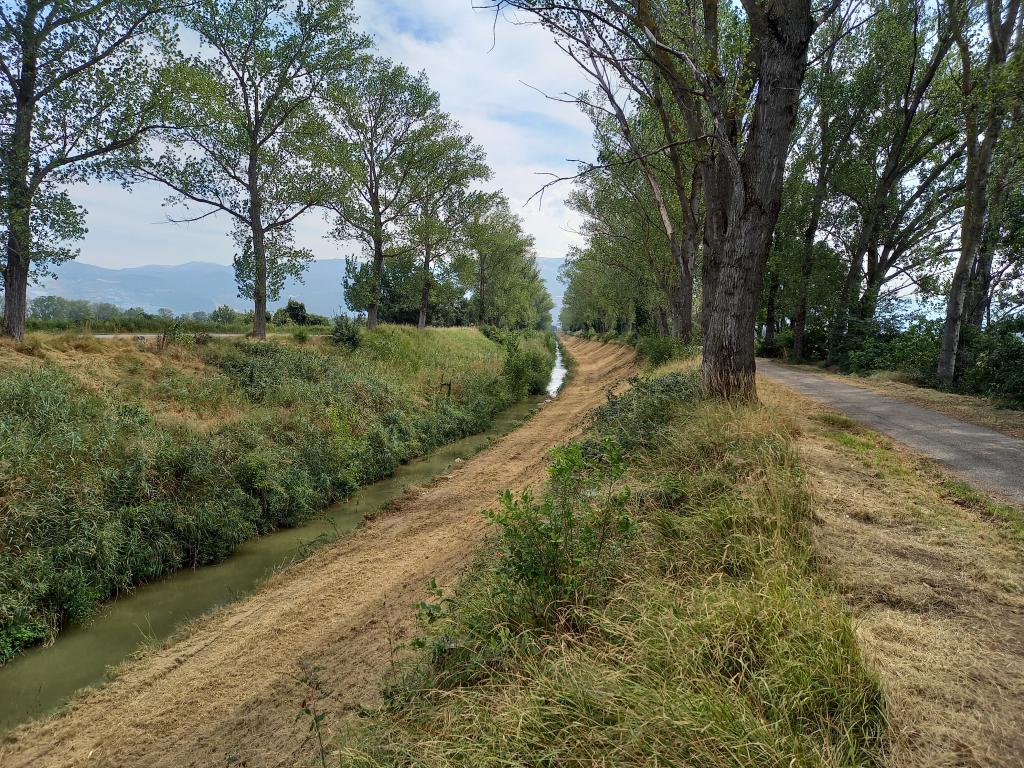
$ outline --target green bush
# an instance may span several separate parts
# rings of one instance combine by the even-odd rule
[[[566,612],[588,603],[602,591],[597,585],[603,582],[616,547],[632,530],[633,524],[627,510],[630,489],[616,489],[616,484],[626,472],[622,450],[609,439],[597,444],[598,450],[585,450],[580,443],[571,443],[553,450],[548,490],[538,502],[528,490],[516,498],[510,491],[502,492],[500,508],[488,513],[489,519],[499,527],[500,533],[496,544],[499,557],[496,569],[503,612],[513,628],[552,628],[567,618]]]
[[[358,322],[352,318],[346,315],[340,315],[334,319],[331,330],[330,337],[331,342],[336,346],[348,349],[355,349],[360,346],[362,339],[362,330]]]
[[[842,361],[841,367],[845,370],[855,372],[868,372],[878,370],[902,371],[912,374],[923,382],[934,381],[941,342],[942,322],[938,320],[926,320],[920,319],[913,322],[905,329],[889,322],[861,324],[850,332],[860,339],[857,346],[849,350]]]
[[[1019,407],[1024,407],[1024,318],[1017,317],[993,323],[980,333],[972,329],[966,336],[963,352],[960,385],[968,392],[995,396]]]
[[[505,339],[505,359],[502,372],[510,391],[518,393],[522,397],[541,394],[546,391],[555,359],[554,342],[553,337],[546,337],[541,340],[535,337],[524,337],[509,333]]]
[[[641,337],[637,345],[637,352],[653,366],[661,365],[675,358],[679,351],[679,346],[671,337],[654,335]]]

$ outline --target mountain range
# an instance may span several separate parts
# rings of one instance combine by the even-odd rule
[[[238,297],[232,266],[196,261],[174,266],[156,265],[112,269],[71,260],[57,267],[55,278],[47,278],[29,288],[29,297],[52,295],[95,302],[108,302],[124,308],[140,307],[151,313],[165,307],[181,313],[211,310],[223,304],[242,310],[249,308],[248,301]],[[272,310],[292,298],[302,301],[310,312],[332,316],[344,310],[343,280],[345,263],[341,258],[312,261],[301,282],[288,280],[279,300],[271,304]],[[557,278],[562,259],[538,258],[541,275],[556,304],[553,316],[557,320],[565,288]]]

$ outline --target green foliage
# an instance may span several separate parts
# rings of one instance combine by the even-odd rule
[[[693,373],[642,383],[602,408],[588,437],[554,453],[551,481],[542,499],[506,494],[491,518],[500,526],[497,535],[456,591],[422,607],[427,635],[417,644],[423,649],[389,690],[385,706],[343,736],[341,763],[350,767],[435,764],[592,764],[861,766],[881,764],[886,720],[881,688],[860,655],[851,622],[817,571],[811,539],[811,500],[784,427],[758,407],[737,407],[702,400],[699,376]]]
[[[659,366],[677,357],[682,355],[683,348],[675,340],[668,336],[648,335],[640,338],[636,346],[639,354],[643,357],[653,366]]]
[[[844,369],[859,372],[868,372],[876,370],[905,371],[919,377],[922,382],[933,381],[941,343],[942,325],[940,321],[915,320],[905,329],[890,323],[864,323],[857,334],[862,339],[860,343],[849,350],[841,364]]]
[[[1010,318],[992,324],[980,331],[974,328],[964,328],[959,374],[953,386],[958,391],[995,397],[1011,405],[1024,405],[1024,318]],[[869,323],[858,335],[863,339],[848,350],[840,362],[844,370],[860,373],[876,371],[898,371],[911,374],[921,384],[934,385],[936,367],[941,346],[942,321],[915,319],[905,327],[896,322]]]
[[[567,613],[598,597],[596,583],[607,580],[609,562],[615,562],[615,548],[634,528],[627,510],[631,490],[615,487],[626,471],[622,450],[609,439],[585,449],[580,443],[572,443],[552,450],[549,489],[538,502],[528,490],[517,497],[507,490],[500,497],[501,506],[487,515],[499,527],[500,533],[496,543],[498,598],[505,606],[503,610],[514,631],[523,628],[551,628],[568,618]]]
[[[41,296],[32,300],[27,325],[28,330],[47,331],[79,329],[99,333],[145,333],[162,332],[174,323],[184,332],[229,333],[244,332],[253,325],[253,312],[240,312],[227,305],[222,305],[209,312],[200,311],[175,315],[172,310],[161,310],[155,314],[138,307],[124,309],[109,303],[67,299],[56,296]],[[307,328],[329,326],[328,318],[307,312],[301,302],[289,301],[301,307]],[[296,324],[285,306],[273,313],[273,324],[283,327]]]
[[[178,568],[199,566],[222,559],[249,537],[305,521],[328,505],[434,447],[485,429],[497,412],[522,396],[498,372],[504,351],[473,330],[428,331],[382,326],[353,351],[341,352],[330,346],[216,340],[175,353],[193,356],[191,367],[166,366],[163,379],[138,378],[131,365],[120,385],[98,392],[51,363],[0,372],[0,535],[5,555],[0,561],[0,663],[25,646],[51,637],[67,624],[87,618],[100,601]],[[187,410],[216,422],[208,429],[195,429],[153,415],[151,405]],[[453,382],[452,397],[442,396],[435,386],[442,376]],[[548,375],[551,362],[537,359]]]
[[[638,353],[648,361],[651,365],[656,366],[663,364],[671,360],[675,354],[675,345],[673,341],[670,337],[660,336],[645,336],[640,339],[637,345]]]
[[[354,350],[360,346],[362,339],[362,329],[358,321],[346,315],[340,315],[335,318],[331,328],[330,339],[332,344],[339,347]]]
[[[972,332],[966,337],[959,386],[969,392],[985,394],[1000,398],[1019,407],[1024,407],[1024,317],[1018,317],[991,324],[982,332]]]
[[[555,359],[554,339],[552,334],[534,335],[507,333],[504,340],[505,356],[502,374],[510,391],[518,393],[522,396],[541,394],[546,390]]]

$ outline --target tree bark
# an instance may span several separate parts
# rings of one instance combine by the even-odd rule
[[[672,337],[684,344],[688,344],[692,339],[693,291],[692,280],[688,285],[682,280],[673,285],[670,296],[672,323]]]
[[[31,219],[34,191],[31,175],[31,140],[35,116],[35,104],[34,97],[37,79],[37,55],[34,47],[26,45],[23,51],[23,63],[15,95],[15,116],[9,147],[4,158],[6,197],[5,203],[8,223],[7,262],[4,274],[4,321],[3,334],[20,341],[24,336],[27,311],[27,287],[31,268],[32,238]]]
[[[704,194],[708,207],[717,206],[726,219],[718,246],[707,249],[704,261],[703,302],[704,333],[703,382],[708,395],[733,400],[756,400],[754,333],[767,255],[780,207],[785,164],[795,121],[814,23],[809,0],[792,0],[764,6],[745,2],[754,41],[753,59],[758,62],[757,89],[752,119],[741,158],[720,157],[725,151],[735,152],[738,142],[720,150],[719,162],[727,163],[732,184],[715,184]]]
[[[259,163],[257,155],[253,153],[250,157],[248,168],[248,181],[250,196],[250,222],[254,263],[254,279],[253,288],[254,316],[252,337],[266,340],[266,318],[268,283],[267,272],[266,238],[262,220],[262,197],[259,185]]]
[[[374,256],[373,257],[371,277],[372,282],[371,289],[371,296],[367,308],[367,329],[371,331],[378,327],[378,314],[380,293],[383,282],[383,266],[384,260],[383,245],[379,236],[374,236],[373,241]]]
[[[421,292],[420,309],[418,323],[418,329],[422,330],[426,328],[430,293],[432,280],[430,268],[431,258],[431,250],[429,244],[425,244],[424,248],[423,271],[423,282]]]

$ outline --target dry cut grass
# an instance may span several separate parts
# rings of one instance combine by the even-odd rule
[[[943,468],[773,383],[761,382],[761,392],[768,405],[797,420],[801,433],[796,445],[816,501],[815,539],[839,591],[855,615],[859,642],[872,664],[880,671],[888,703],[891,741],[886,762],[895,768],[1024,766],[1024,544],[1021,511],[992,502],[952,477]]]

